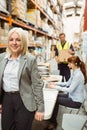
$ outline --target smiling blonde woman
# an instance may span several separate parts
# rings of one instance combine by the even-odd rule
[[[43,81],[41,80],[41,76],[39,75],[36,60],[36,58],[28,52],[27,44],[27,40],[25,32],[22,28],[14,28],[10,30],[8,36],[8,45],[5,53],[0,54],[0,97],[0,101],[1,105],[0,106],[0,110],[2,117],[2,130],[15,130],[13,129],[20,130],[31,130],[32,122],[35,116],[36,121],[37,120],[42,121],[44,118],[44,111],[43,92]]]

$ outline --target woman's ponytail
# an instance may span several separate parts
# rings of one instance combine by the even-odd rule
[[[84,62],[80,61],[80,62],[79,66],[85,78],[85,85],[87,82],[87,77],[86,70],[87,72]]]

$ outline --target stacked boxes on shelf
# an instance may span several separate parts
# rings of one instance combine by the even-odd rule
[[[43,0],[43,5],[42,6],[45,11],[47,8],[47,1],[49,0]],[[42,0],[40,0],[40,1],[41,1]]]
[[[37,3],[42,9],[46,10],[47,6],[47,1],[49,0],[36,0]]]
[[[26,16],[27,6],[27,0],[11,0],[11,15],[15,16],[23,20],[26,20]]]
[[[35,46],[34,35],[33,37],[33,32],[29,30],[29,31],[26,32],[26,34],[28,42],[28,47],[31,46]]]
[[[48,63],[38,63],[38,66],[39,72],[42,76],[47,75],[51,74],[50,73],[50,64]]]
[[[34,25],[36,26],[34,27],[40,27],[41,29],[41,22],[40,11],[37,9],[28,9],[27,14],[26,12],[26,17],[27,21],[33,24]]]
[[[0,11],[8,14],[7,8],[7,4],[6,0],[0,0]]]
[[[47,13],[53,20],[53,12],[51,8],[50,9],[51,4],[48,0],[47,7]]]
[[[43,37],[37,37],[35,41],[36,49],[35,49],[37,57],[39,57],[39,56],[43,58],[41,58],[44,62],[45,60],[45,52],[46,40],[45,36],[41,36]]]
[[[41,11],[37,10],[37,14],[36,23],[37,27],[41,28],[41,21],[40,12]]]
[[[49,38],[51,38],[50,41],[53,42],[54,37],[58,36],[56,34],[56,33],[58,34],[59,33],[58,26],[60,26],[58,22],[58,14],[55,14],[51,6],[51,1],[53,1],[55,7],[56,5],[53,0],[35,0],[35,2],[31,0],[1,0],[0,3],[0,10],[7,10],[8,8],[9,13],[8,17],[6,14],[6,18],[9,20],[6,19],[7,23],[4,20],[4,23],[2,18],[1,20],[1,24],[6,23],[5,24],[4,27],[1,25],[0,34],[0,43],[7,43],[7,39],[6,39],[8,31],[9,31],[9,26],[16,26],[16,25],[17,19],[14,18],[19,18],[19,19],[27,22],[27,24],[26,26],[24,22],[24,27],[26,31],[27,29],[26,33],[28,42],[28,46],[32,46],[36,47],[40,45],[40,47],[45,48],[45,49],[41,49],[45,52],[43,57],[48,60],[50,58],[50,54],[49,54],[45,51],[48,49],[49,50],[51,44],[49,44]],[[19,23],[18,22],[17,26],[23,27],[20,21],[18,21]],[[8,23],[10,23],[10,17],[12,21],[14,22],[9,25]],[[32,26],[35,28],[31,28],[29,25],[28,27],[28,21],[30,26],[34,25]],[[37,38],[39,35],[42,39],[37,39]],[[28,8],[28,4],[30,5]],[[58,1],[56,0],[55,0],[56,2]],[[3,6],[4,9],[2,9]],[[43,38],[43,36],[44,37],[44,41]],[[53,24],[56,23],[55,25]],[[44,32],[39,32],[42,31]],[[8,27],[6,26],[8,25]],[[29,2],[31,3],[28,3]],[[30,30],[27,30],[28,29]]]
[[[55,23],[58,27],[58,14],[54,14],[53,18],[55,22]]]
[[[32,23],[35,27],[40,28],[44,31],[46,32],[51,36],[56,36],[56,32],[53,26],[53,25],[48,24],[48,18],[44,18],[47,20],[42,19],[41,16],[41,11],[36,8],[28,9],[27,8],[27,2],[29,1],[25,0],[17,0],[19,1],[15,0],[11,0],[11,10],[10,14],[17,17],[18,18],[23,19],[21,20],[25,20],[30,23],[31,23],[32,26]],[[55,14],[54,13],[50,7],[51,5],[51,1],[45,0],[41,0],[43,1],[39,0],[34,1],[43,9],[45,10],[42,10],[46,12],[47,10],[47,15],[49,15],[49,18],[54,19],[54,23],[55,22],[57,27],[58,27],[59,30],[60,26],[60,25],[58,21],[58,16],[59,15]],[[3,0],[2,4],[5,8],[6,10],[6,0]],[[56,2],[57,4],[57,0],[56,0],[52,2],[54,3],[54,6]]]
[[[37,9],[28,9],[26,14],[26,18],[28,22],[33,23],[31,24],[36,25],[37,13]]]
[[[7,36],[9,29],[9,24],[7,23],[2,23],[4,24],[0,26],[0,44],[7,44]]]

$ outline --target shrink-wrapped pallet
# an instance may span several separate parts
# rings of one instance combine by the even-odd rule
[[[7,5],[6,0],[0,0],[0,11],[8,14],[7,7]]]
[[[26,15],[27,18],[26,18],[28,22],[29,22],[36,26],[37,24],[37,11],[39,10],[35,9],[28,9]]]
[[[15,16],[23,20],[26,20],[26,16],[27,6],[27,0],[11,0],[11,15]]]

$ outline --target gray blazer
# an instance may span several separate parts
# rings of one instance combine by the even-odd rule
[[[39,73],[38,72],[37,64],[36,62],[36,58],[32,55],[29,53],[27,55],[21,56],[19,69],[18,73],[19,85],[19,89],[20,95],[25,106],[29,111],[36,111],[36,110],[40,112],[43,112],[44,110],[43,92],[43,80],[42,82],[41,77]],[[5,58],[6,53],[2,53],[1,55],[0,53],[0,96],[1,94],[1,88],[3,88],[3,75],[5,67],[7,63],[7,58]]]

